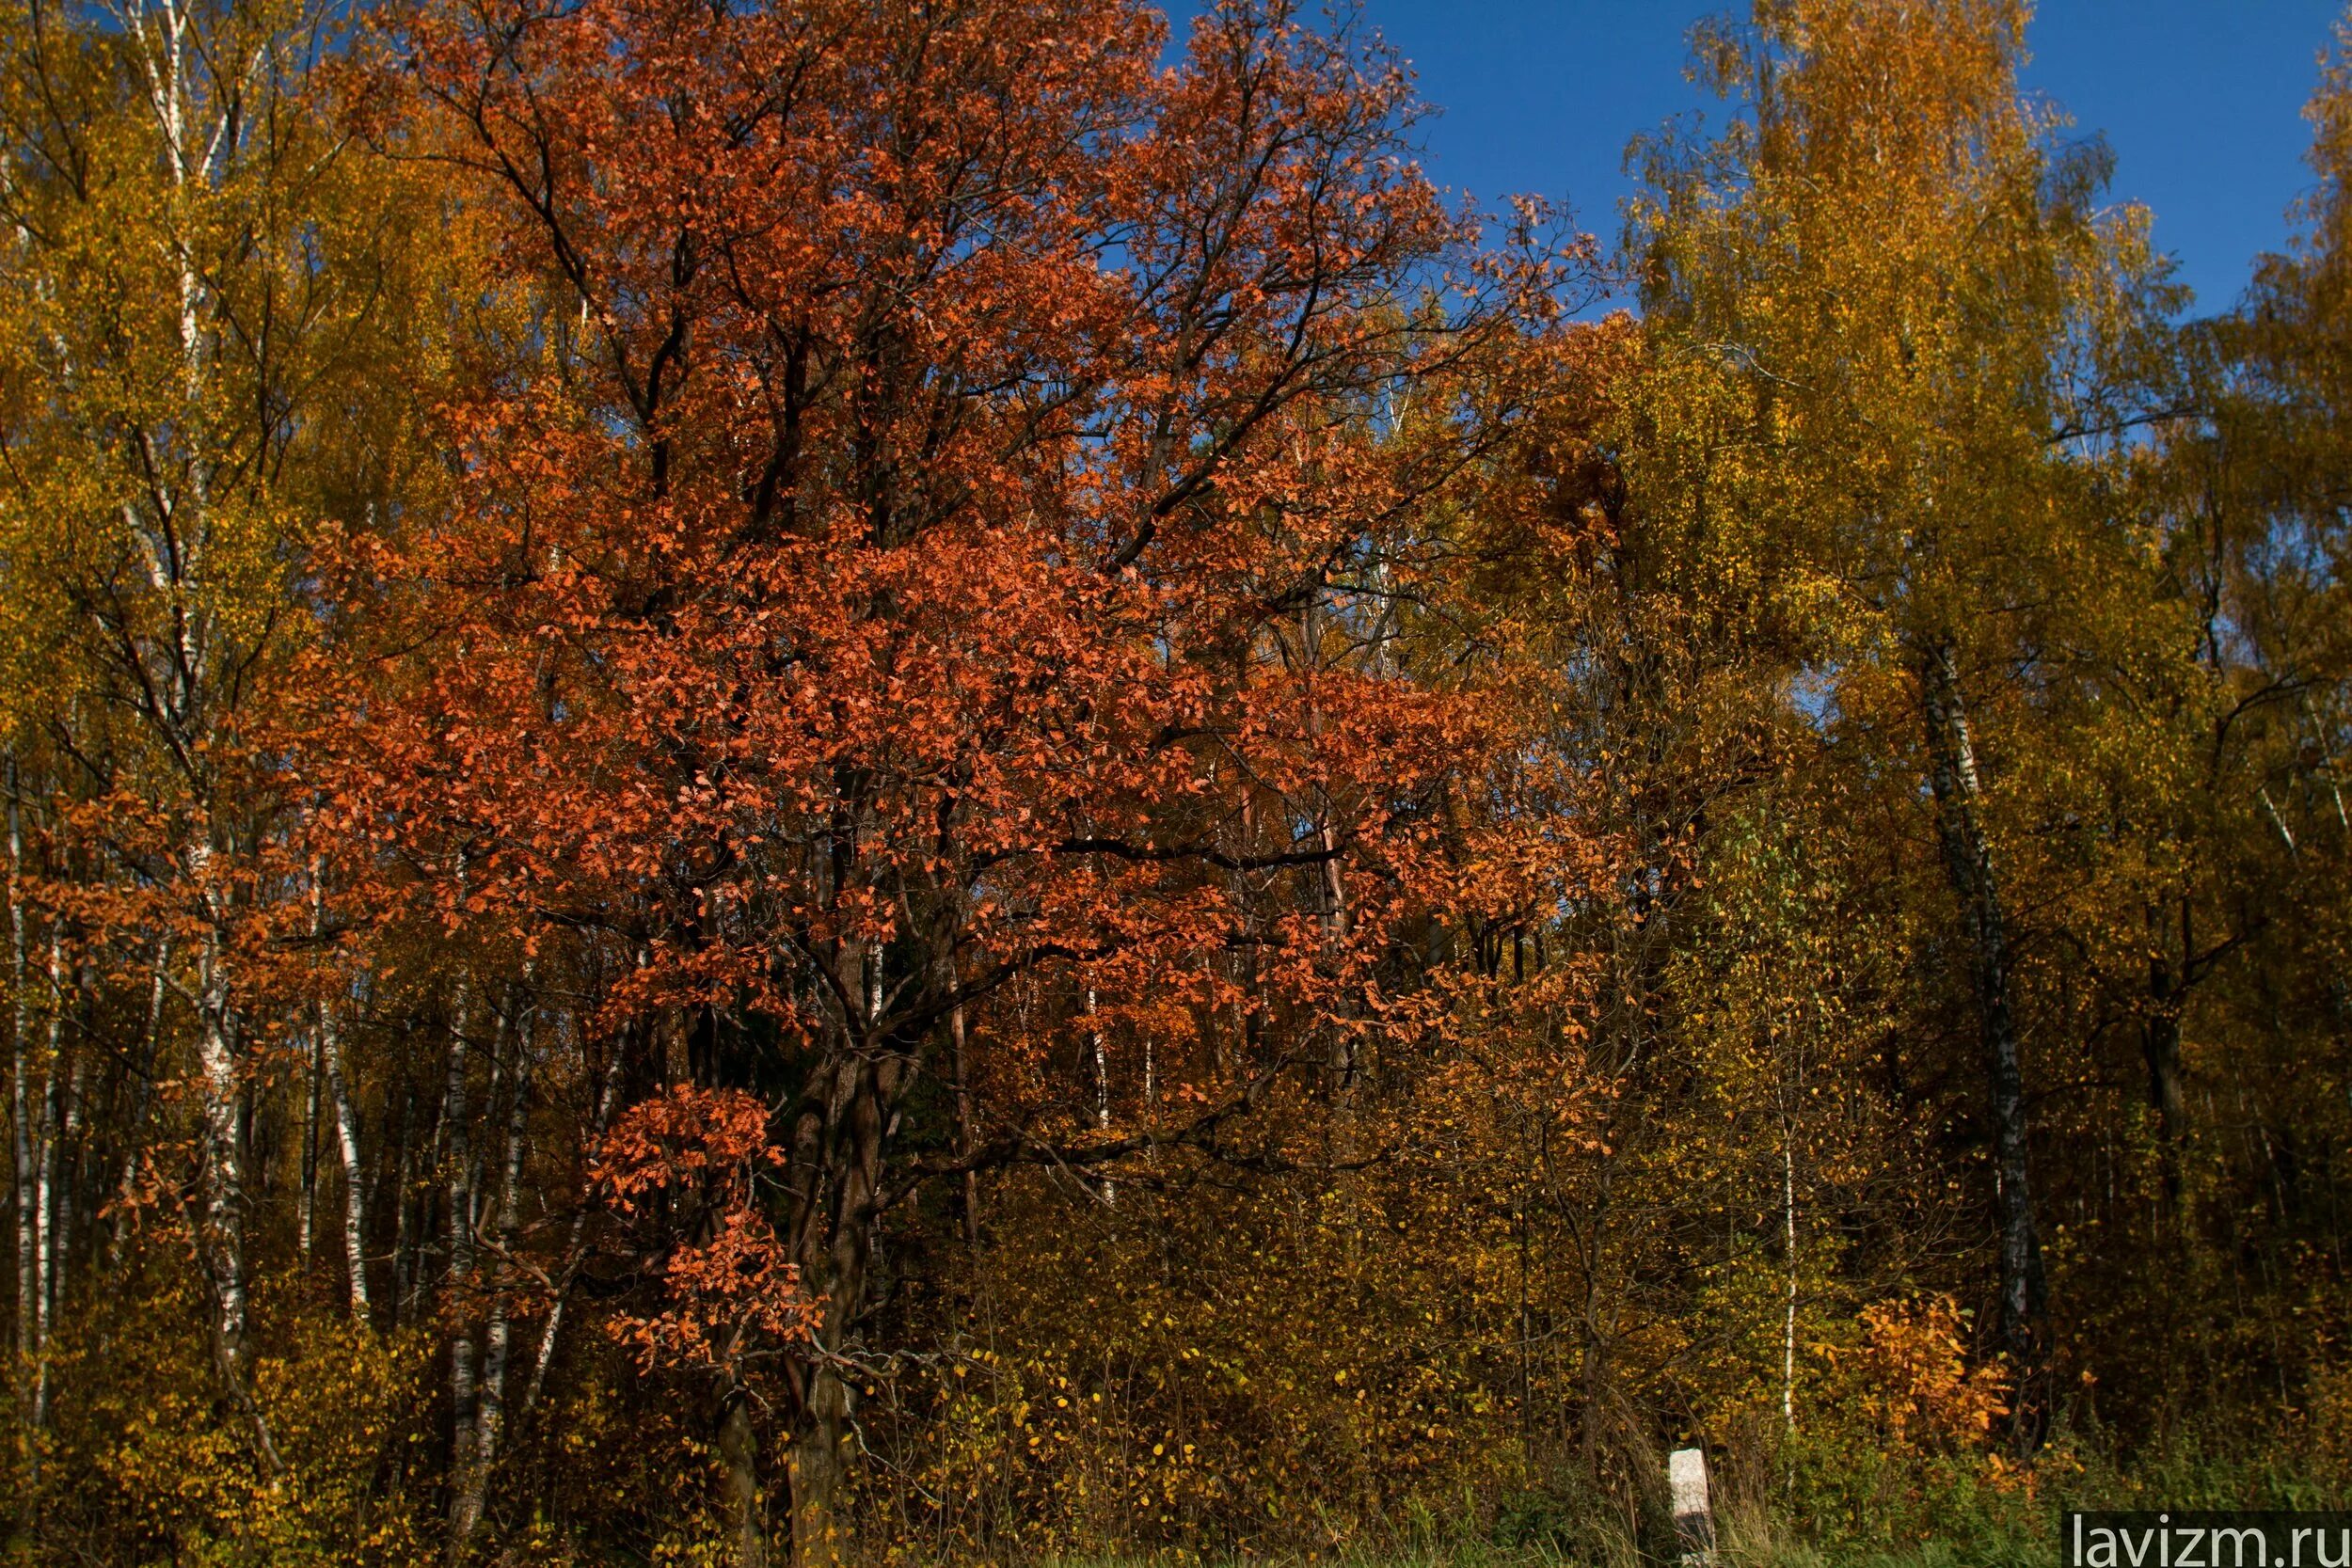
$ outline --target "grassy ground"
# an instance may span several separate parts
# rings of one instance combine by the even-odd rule
[[[1840,1455],[1790,1475],[1769,1501],[1733,1497],[1723,1508],[1718,1568],[2058,1568],[2060,1515],[2068,1509],[2342,1509],[2352,1503],[2352,1493],[2298,1444],[2283,1443],[2223,1457],[2189,1442],[2120,1465],[2084,1450],[2061,1449],[2044,1458],[2029,1484],[1979,1459],[1893,1463],[1869,1455]],[[1657,1520],[1638,1533],[1619,1515],[1524,1497],[1448,1521],[1424,1518],[1387,1541],[1359,1543],[1327,1553],[1187,1559],[1182,1568],[1667,1568],[1674,1549]],[[1178,1568],[1171,1560],[1088,1559],[1039,1564],[1035,1568]]]

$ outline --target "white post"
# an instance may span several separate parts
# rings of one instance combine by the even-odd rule
[[[1689,1448],[1671,1451],[1669,1458],[1669,1481],[1674,1524],[1683,1564],[1702,1564],[1713,1560],[1715,1540],[1707,1467],[1702,1449]]]

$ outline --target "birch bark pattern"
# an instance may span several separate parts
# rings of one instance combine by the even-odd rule
[[[1980,785],[1972,730],[1951,644],[1940,641],[1926,650],[1919,668],[1939,838],[1950,884],[1959,903],[1978,1014],[1994,1132],[1999,1246],[1999,1334],[2017,1383],[2015,1436],[2024,1448],[2038,1447],[2042,1412],[2039,1387],[2047,1306],[2046,1286],[2029,1181],[2028,1128],[2011,994],[2007,928],[1994,867],[1979,817]]]
[[[323,1075],[340,1158],[343,1193],[342,1234],[351,1316],[362,1324],[371,1322],[371,1306],[366,1276],[364,1251],[365,1180],[359,1132],[342,1053],[338,1010],[333,1000],[322,998],[316,1009],[317,1060],[312,1089],[314,1102],[318,1092],[317,1078]],[[316,942],[325,933],[323,864],[314,853],[310,869],[311,895],[310,936]],[[306,1255],[310,1215],[306,1213]]]
[[[516,1063],[514,1069],[502,1154],[495,1227],[497,1260],[494,1273],[471,1446],[459,1475],[452,1523],[452,1561],[462,1561],[483,1513],[488,1480],[502,1437],[505,1411],[505,1386],[511,1342],[511,1300],[516,1281],[514,1253],[519,1223],[520,1182],[532,1063],[531,1014],[527,1002],[514,1032]]]
[[[62,1032],[64,999],[61,930],[52,919],[47,961],[49,1009],[41,1109],[37,1124],[35,1346],[33,1424],[37,1430],[48,1427],[51,1388],[50,1338],[57,1320],[63,1230],[71,1205],[60,1174],[61,1132],[68,1129],[71,1107],[79,1086],[66,1085]]]
[[[365,1265],[365,1180],[358,1125],[342,1054],[337,1014],[332,1005],[322,1005],[319,1023],[324,1061],[342,1165],[343,1192],[342,1232],[351,1313],[355,1320],[364,1323],[372,1321],[372,1307]]]
[[[467,1035],[470,1021],[471,985],[461,973],[453,1007],[446,1067],[443,1118],[446,1131],[447,1198],[450,1253],[448,1286],[450,1308],[454,1323],[451,1348],[452,1471],[459,1476],[469,1475],[475,1451],[476,1370],[469,1299],[474,1270],[472,1159],[469,1123]],[[451,1562],[462,1561],[464,1543],[458,1522],[463,1488],[452,1495]]]
[[[17,1279],[15,1332],[20,1407],[29,1423],[33,1407],[28,1376],[33,1360],[36,1239],[32,1206],[33,1164],[30,1124],[27,969],[22,879],[23,845],[16,761],[12,752],[8,760],[8,899],[9,903],[12,1012],[11,1133]]]
[[[247,1383],[247,1301],[243,1163],[238,1123],[239,1079],[236,1025],[229,980],[229,966],[218,924],[208,923],[200,935],[197,970],[199,1059],[203,1077],[202,1131],[203,1175],[198,1250],[214,1299],[212,1335],[217,1369],[232,1401],[245,1416],[262,1463],[272,1477],[282,1475],[284,1468],[266,1422]],[[199,863],[209,872],[209,853]]]
[[[1793,1438],[1796,1427],[1794,1413],[1794,1373],[1799,1291],[1799,1275],[1794,1174],[1793,1138],[1784,1120],[1783,1173],[1784,1241],[1787,1275],[1783,1342],[1781,1407],[1786,1433]]]

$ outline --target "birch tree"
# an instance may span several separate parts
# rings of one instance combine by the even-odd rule
[[[418,388],[396,372],[431,335],[410,283],[419,256],[399,209],[414,196],[339,124],[319,72],[351,21],[332,6],[129,0],[125,4],[9,10],[0,105],[0,213],[11,248],[0,349],[7,462],[0,475],[0,526],[7,533],[13,658],[48,660],[43,680],[19,695],[10,721],[44,743],[42,791],[61,830],[87,847],[86,887],[121,939],[112,960],[148,972],[169,992],[200,1087],[189,1212],[218,1375],[263,1466],[278,1465],[268,1423],[250,1394],[251,1197],[243,1125],[272,1025],[300,1017],[285,941],[306,925],[297,826],[255,729],[306,634],[293,578],[303,542],[329,510],[366,511],[412,464],[398,411]],[[324,1013],[294,1033],[318,1040]]]

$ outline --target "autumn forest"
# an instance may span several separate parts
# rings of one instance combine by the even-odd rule
[[[1413,78],[1365,12],[1230,0],[1173,22],[1142,0],[6,0],[0,59],[0,749],[5,749],[8,1227],[0,1549],[10,1561],[103,1564],[770,1564],[1671,1560],[1666,1450],[1703,1448],[1733,1559],[1827,1568],[1936,1536],[1967,1561],[2048,1561],[2060,1506],[2342,1505],[2352,1465],[2352,30],[2311,41],[2309,196],[2242,299],[2190,300],[2092,139],[2018,83],[2032,40],[2026,0],[1762,0],[1690,39],[1717,112],[1635,137],[1622,214],[1467,202],[1422,173]]]

